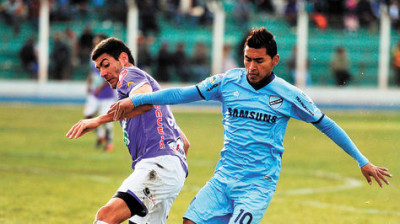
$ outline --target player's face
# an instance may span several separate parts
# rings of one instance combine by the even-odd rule
[[[257,49],[246,46],[244,52],[244,63],[246,70],[248,79],[250,83],[254,84],[259,82],[266,77],[270,75],[274,67],[278,64],[279,60],[279,56],[278,54],[271,58],[267,53],[266,48],[261,48]]]
[[[105,79],[110,85],[113,89],[115,89],[117,85],[119,77],[119,74],[122,68],[124,67],[122,62],[118,60],[115,60],[113,57],[106,53],[105,53],[101,55],[94,61],[96,67],[100,72],[101,77]]]

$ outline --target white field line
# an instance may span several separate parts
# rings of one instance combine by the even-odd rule
[[[336,186],[325,187],[317,188],[307,188],[290,190],[282,191],[277,191],[276,194],[281,195],[304,195],[309,194],[328,193],[337,191],[341,191],[361,187],[363,182],[355,178],[343,177],[338,174],[334,173],[329,173],[318,171],[311,174],[310,175],[317,177],[326,179],[330,179],[339,181],[343,181],[343,184]],[[350,206],[326,203],[315,201],[293,200],[280,198],[274,201],[282,201],[289,200],[293,203],[296,203],[309,206],[320,208],[331,208],[348,212],[367,214],[389,215],[398,216],[400,217],[400,212],[375,209],[365,209],[357,208]],[[299,171],[291,170],[286,171],[292,173],[300,173]]]
[[[342,191],[351,189],[361,187],[363,182],[357,179],[348,177],[344,177],[338,174],[334,173],[329,173],[318,171],[313,173],[296,171],[290,171],[290,170],[286,172],[299,174],[301,173],[320,178],[340,181],[344,182],[340,185],[315,188],[303,188],[288,190],[279,190],[274,194],[283,195],[302,195],[322,193],[327,193],[331,192]],[[202,186],[192,186],[184,185],[184,189],[190,191],[194,191],[196,192],[200,190]]]
[[[319,171],[315,171],[317,172],[311,173],[309,175],[320,178],[334,180],[343,182],[341,185],[324,187],[316,188],[305,188],[289,190],[280,190],[276,192],[276,194],[283,195],[303,195],[320,193],[324,193],[340,191],[347,190],[360,187],[362,186],[362,181],[359,180],[354,178],[344,177],[338,174],[334,173],[328,173]],[[295,171],[290,171],[290,170],[287,172],[292,173],[299,173],[301,172]]]

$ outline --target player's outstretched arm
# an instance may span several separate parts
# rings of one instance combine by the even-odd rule
[[[382,187],[382,183],[381,180],[387,184],[388,185],[389,185],[389,181],[384,177],[392,177],[392,175],[386,171],[388,171],[388,169],[387,168],[379,167],[372,165],[374,164],[369,163],[367,164],[361,168],[361,171],[364,176],[370,185],[372,184],[372,180],[371,177],[373,177],[380,187]]]
[[[70,129],[66,135],[66,137],[72,139],[76,138],[75,139],[80,137],[86,133],[91,131],[93,130],[102,124],[113,121],[112,118],[113,118],[110,114],[106,114],[94,118],[81,120],[77,123]]]
[[[361,172],[367,180],[370,185],[372,184],[371,178],[372,176],[381,188],[382,184],[381,180],[387,184],[390,184],[385,177],[392,177],[391,173],[385,172],[389,170],[387,168],[379,167],[372,165],[365,156],[361,153],[353,142],[343,129],[342,129],[332,120],[326,116],[321,119],[319,123],[314,124],[319,130],[325,134],[339,146],[347,153],[356,160],[361,168]]]
[[[175,88],[167,89],[155,92],[140,94],[134,94],[129,98],[131,102],[128,102],[128,98],[121,100],[114,104],[113,104],[107,114],[113,114],[114,120],[119,120],[125,118],[127,113],[131,111],[136,107],[143,105],[169,105],[174,104],[187,103],[196,101],[203,100],[202,96],[200,95],[198,90],[196,86],[192,86],[188,87],[180,88]]]

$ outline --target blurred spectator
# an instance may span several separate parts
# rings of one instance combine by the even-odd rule
[[[400,16],[399,3],[397,1],[393,1],[390,3],[389,10],[389,14],[392,24],[393,28],[398,31],[400,30]]]
[[[347,85],[350,80],[351,80],[350,65],[349,59],[348,59],[345,48],[344,48],[340,46],[336,48],[334,53],[331,59],[331,63],[330,66],[332,71],[334,75],[336,85],[339,86],[343,86]]]
[[[39,26],[39,14],[40,0],[27,0],[28,12],[28,21],[36,28],[40,27]]]
[[[328,0],[308,0],[309,3],[312,7],[312,11],[315,12],[319,13],[324,14],[326,15],[328,12],[328,6],[329,8]]]
[[[357,6],[357,13],[360,26],[360,27],[367,28],[371,28],[371,26],[376,20],[373,13],[370,1],[368,0],[359,0]]]
[[[182,13],[180,9],[180,0],[166,0],[165,3],[164,11],[165,13],[165,17],[171,21],[176,25],[182,25],[184,19],[184,15]]]
[[[160,48],[158,52],[157,61],[156,76],[158,81],[163,82],[167,82],[171,81],[171,77],[170,68],[172,59],[171,54],[169,51],[169,45],[167,42],[163,42],[165,43],[162,43]]]
[[[71,5],[75,7],[77,12],[80,17],[87,17],[89,12],[88,8],[89,2],[89,0],[69,0],[71,4]]]
[[[201,19],[205,12],[205,8],[201,5],[192,5],[188,13],[188,15],[190,18],[190,25],[195,26],[197,26],[200,22]]]
[[[235,1],[234,11],[233,11],[236,24],[241,27],[247,27],[248,22],[250,18],[251,13],[251,9],[250,4],[247,0],[240,0],[236,2]]]
[[[157,19],[158,11],[156,6],[152,0],[140,0],[142,1],[137,1],[139,10],[139,26],[144,36],[148,36],[150,32],[152,32],[157,35],[158,35],[159,31],[159,28]]]
[[[27,9],[23,0],[7,0],[1,4],[0,7],[0,11],[5,23],[13,27],[14,34],[18,36],[20,29],[20,25],[27,15]]]
[[[226,71],[230,69],[237,68],[238,66],[238,65],[233,57],[232,52],[232,46],[227,44],[223,46],[223,66],[222,71]]]
[[[53,21],[68,21],[74,18],[75,18],[76,14],[74,9],[71,5],[69,0],[52,0],[49,2],[50,6],[50,20]]]
[[[328,24],[330,24],[330,27],[338,29],[342,29],[343,27],[343,18],[345,10],[345,0],[327,0],[327,8],[328,12],[327,16],[328,20]]]
[[[209,4],[206,4],[206,1],[197,0],[193,0],[192,3],[192,5],[190,15],[192,19],[192,25],[199,24],[205,26],[209,25],[213,23],[213,14],[209,8]]]
[[[125,25],[126,24],[127,16],[127,9],[126,0],[114,0],[112,1],[105,1],[105,7],[107,11],[107,19],[109,19],[116,22],[119,22]],[[143,0],[137,0],[138,3],[142,1]]]
[[[195,45],[192,56],[191,61],[193,75],[196,82],[200,81],[210,76],[209,60],[209,56],[208,49],[205,43],[203,42],[197,42]]]
[[[67,80],[71,79],[71,50],[66,43],[63,42],[63,38],[61,33],[57,32],[54,37],[53,48],[53,49],[51,53],[51,57],[53,65],[52,74],[52,78],[56,80]]]
[[[358,30],[359,26],[359,23],[357,15],[357,0],[346,0],[346,6],[344,18],[344,24],[345,28],[348,32],[352,33]]]
[[[138,38],[138,49],[137,66],[141,69],[145,71],[150,74],[152,74],[151,69],[152,64],[153,60],[151,55],[150,53],[149,46],[153,41],[151,37],[146,37],[142,35],[141,34]]]
[[[306,8],[307,12],[309,12],[311,20],[313,21],[318,28],[322,29],[326,29],[328,26],[328,20],[326,14],[326,2],[324,1],[312,0],[308,0],[306,3]]]
[[[189,65],[187,57],[185,51],[185,44],[182,42],[180,42],[176,44],[176,46],[175,51],[172,56],[173,62],[174,67],[177,75],[179,78],[181,82],[189,82],[190,80],[190,74],[188,69]]]
[[[297,56],[296,58],[297,52],[297,48],[295,45],[292,49],[292,54],[288,62],[288,67],[290,71],[292,79],[293,79],[293,83],[296,83],[297,75],[296,68],[296,64]],[[311,86],[311,79],[309,74],[309,70],[308,70],[310,63],[310,62],[307,58],[306,71],[306,86]]]
[[[252,0],[252,2],[256,5],[257,11],[262,13],[263,12],[271,14],[275,14],[275,7],[272,0]]]
[[[313,22],[317,25],[318,28],[322,29],[326,29],[328,26],[328,21],[326,16],[322,13],[316,12],[312,12],[311,14],[311,18]]]
[[[392,63],[394,74],[394,82],[396,86],[400,87],[400,41],[393,47],[392,52]]]
[[[285,18],[290,25],[291,26],[293,27],[297,25],[297,14],[298,10],[297,5],[297,0],[287,0],[287,3],[285,7],[284,14]]]
[[[375,18],[380,18],[381,14],[380,10],[382,9],[380,8],[382,4],[384,4],[385,1],[390,1],[388,0],[371,0],[371,5],[372,11],[373,13]]]
[[[72,68],[76,67],[79,63],[78,56],[78,42],[77,38],[76,33],[75,31],[68,27],[66,27],[64,33],[63,41],[68,47],[71,51],[71,62]]]
[[[287,4],[287,0],[273,0],[274,5],[275,9],[275,14],[280,17],[283,17],[284,15],[285,8]]]
[[[80,37],[79,38],[78,47],[79,45],[79,51],[78,53],[81,66],[82,65],[87,65],[90,59],[90,55],[92,48],[94,37],[94,35],[91,27],[89,26],[91,25],[87,25],[84,29]]]
[[[19,56],[24,70],[29,73],[30,77],[33,79],[37,79],[38,65],[38,59],[37,50],[35,44],[35,38],[31,37],[26,41],[22,47],[19,52]]]

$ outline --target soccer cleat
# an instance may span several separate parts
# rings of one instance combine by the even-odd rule
[[[107,144],[105,147],[105,151],[110,152],[114,150],[114,148],[113,144]]]

